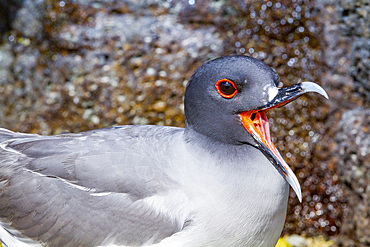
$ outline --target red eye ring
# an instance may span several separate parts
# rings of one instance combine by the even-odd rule
[[[228,99],[234,97],[238,91],[234,83],[230,80],[225,78],[226,79],[221,79],[216,82],[215,86],[218,93],[223,97]],[[226,83],[231,85],[232,86],[231,91],[229,85],[227,85],[228,87],[226,90],[222,87],[224,87]]]

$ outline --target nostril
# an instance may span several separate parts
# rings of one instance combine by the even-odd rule
[[[256,115],[256,113],[253,113],[251,116],[251,120],[253,121],[255,119]]]

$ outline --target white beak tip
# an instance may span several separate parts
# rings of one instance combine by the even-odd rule
[[[329,97],[326,91],[319,85],[313,82],[308,82],[302,82],[300,83],[302,88],[304,89],[304,92],[314,92],[318,93],[323,96],[327,99],[329,99]]]
[[[300,203],[302,203],[302,195],[300,190],[298,195],[297,193],[297,196],[299,200]]]
[[[297,178],[293,172],[288,165],[284,168],[286,169],[286,174],[285,178],[286,180],[290,185],[296,194],[300,202],[302,202],[302,195],[301,188],[299,182]]]

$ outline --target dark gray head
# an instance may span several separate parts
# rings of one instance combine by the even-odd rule
[[[213,139],[231,144],[239,144],[242,142],[249,142],[253,143],[251,136],[246,131],[241,122],[239,114],[245,111],[252,110],[264,105],[271,100],[271,89],[277,87],[279,80],[277,73],[264,63],[251,57],[243,56],[229,56],[212,60],[206,63],[196,70],[192,76],[186,88],[185,97],[185,105],[186,127]],[[236,85],[237,92],[234,97],[226,98],[219,94],[215,86],[217,81],[227,79],[231,81]]]
[[[275,71],[259,60],[245,56],[228,56],[209,61],[196,70],[186,87],[185,98],[186,132],[188,136],[202,140],[206,139],[212,143],[216,141],[233,145],[251,145],[259,149],[293,188],[301,200],[301,190],[297,179],[271,141],[266,113],[270,109],[281,106],[293,100],[307,92],[316,92],[326,97],[326,92],[317,84],[310,82],[302,82],[286,88],[277,88],[279,77]]]

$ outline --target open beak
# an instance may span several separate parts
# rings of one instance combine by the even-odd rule
[[[251,134],[255,141],[257,146],[283,177],[291,186],[295,192],[300,202],[302,201],[302,197],[300,185],[297,178],[274,145],[271,141],[268,119],[267,120],[266,112],[271,109],[282,106],[296,99],[305,93],[310,92],[316,92],[328,99],[328,96],[324,89],[318,85],[312,82],[302,82],[289,87],[278,89],[278,92],[272,100],[265,105],[253,110],[242,112],[240,115],[244,128]]]

